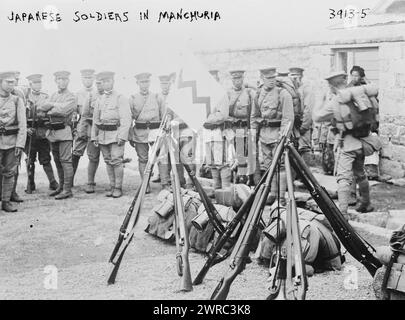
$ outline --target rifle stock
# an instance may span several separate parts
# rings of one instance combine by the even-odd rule
[[[296,172],[301,176],[304,184],[317,204],[328,220],[339,239],[350,254],[357,260],[364,265],[371,275],[374,276],[378,268],[382,266],[380,261],[371,253],[369,249],[376,251],[371,245],[366,246],[366,241],[358,234],[344,217],[334,202],[330,197],[325,188],[320,185],[298,153],[292,145],[288,144],[287,146],[290,152],[291,163]]]
[[[262,185],[252,205],[251,210],[236,244],[232,252],[230,265],[228,270],[221,280],[211,296],[211,300],[226,300],[228,293],[233,282],[239,273],[242,272],[246,264],[246,257],[248,256],[250,248],[250,243],[255,233],[261,213],[261,203],[266,201],[265,194],[266,194],[265,190],[268,186]]]

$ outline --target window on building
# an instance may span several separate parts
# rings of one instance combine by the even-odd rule
[[[341,48],[333,50],[332,69],[335,70],[342,70],[348,73],[350,72],[351,68],[355,65],[361,66],[365,71],[367,79],[372,82],[378,84],[379,78],[379,65],[378,48],[375,47],[371,48]]]

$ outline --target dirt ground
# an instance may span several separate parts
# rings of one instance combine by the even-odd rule
[[[179,279],[176,272],[175,257],[175,246],[157,240],[144,232],[149,212],[155,202],[160,185],[152,184],[153,193],[145,196],[144,207],[136,229],[135,236],[125,255],[115,285],[107,286],[107,278],[110,268],[107,262],[118,235],[118,231],[133,194],[139,183],[139,176],[132,163],[125,171],[124,196],[118,200],[105,197],[107,178],[104,163],[100,163],[95,194],[89,195],[82,191],[86,181],[86,160],[83,156],[75,181],[74,198],[60,201],[48,197],[48,185],[41,167],[37,166],[37,190],[35,194],[25,195],[23,185],[26,181],[25,168],[21,170],[18,191],[26,201],[19,205],[19,213],[0,213],[0,299],[208,299],[227,267],[227,261],[215,266],[208,274],[203,284],[195,287],[192,292],[184,293],[178,291]],[[347,254],[346,270],[315,275],[309,279],[308,299],[375,299],[371,286],[372,279],[367,270]],[[264,299],[269,294],[266,287],[267,270],[253,262],[236,278],[229,295],[229,299]],[[358,269],[358,289],[353,290],[345,289],[344,283],[353,265]],[[204,263],[204,257],[191,251],[190,256],[191,271],[193,279]],[[48,270],[49,266],[55,266],[57,270],[57,288],[47,288]],[[389,200],[379,193],[385,191],[392,199],[392,188],[380,186],[377,193],[374,188],[372,193],[387,205]],[[366,233],[360,230],[369,242],[376,246],[386,244],[386,239]],[[403,204],[405,197],[398,197],[398,201]]]

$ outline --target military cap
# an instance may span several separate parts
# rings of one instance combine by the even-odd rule
[[[42,78],[42,74],[33,74],[28,76],[27,75],[26,79],[32,82],[40,82]]]
[[[84,77],[92,77],[94,75],[95,71],[94,69],[84,69],[80,71],[80,72],[83,78]]]
[[[209,70],[209,73],[213,76],[218,76],[219,70],[215,69],[211,70]]]
[[[135,74],[135,78],[139,81],[142,81],[149,80],[151,76],[151,73],[145,72],[144,73],[140,73],[136,75]]]
[[[244,70],[233,70],[228,72],[230,73],[232,79],[235,79],[243,77],[243,76],[245,72]]]
[[[159,79],[161,83],[168,83],[170,82],[172,78],[171,74],[169,75],[163,75],[159,76]]]
[[[277,76],[276,68],[274,67],[270,67],[268,68],[260,69],[260,73],[263,77],[268,78],[273,78]]]
[[[290,76],[291,75],[297,75],[302,76],[304,71],[304,69],[299,67],[293,67],[289,69]]]
[[[10,71],[6,72],[0,72],[0,80],[13,80],[14,82],[15,78],[15,72],[13,71]]]
[[[58,71],[54,73],[55,78],[68,78],[70,76],[70,72],[66,71]]]
[[[326,77],[325,80],[329,81],[333,79],[341,76],[346,76],[347,78],[347,76],[346,72],[342,71],[337,71],[333,72]]]
[[[96,80],[99,81],[101,81],[105,79],[112,78],[114,77],[115,73],[110,71],[102,71],[104,72],[99,72],[96,76]]]

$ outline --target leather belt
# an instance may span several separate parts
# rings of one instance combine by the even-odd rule
[[[65,128],[66,126],[64,122],[48,122],[50,123],[45,123],[45,127],[46,127],[52,130],[61,130]]]
[[[97,128],[100,130],[105,131],[116,131],[118,128],[118,126],[113,124],[97,124]]]
[[[261,127],[281,127],[281,120],[271,120],[273,121],[267,120],[263,120],[261,123]]]
[[[0,127],[0,135],[5,136],[15,135],[18,134],[19,130],[18,128],[10,129],[8,129],[4,127]]]
[[[161,123],[159,122],[148,122],[150,121],[144,122],[140,122],[136,121],[135,124],[135,128],[140,129],[157,129],[159,128]]]

